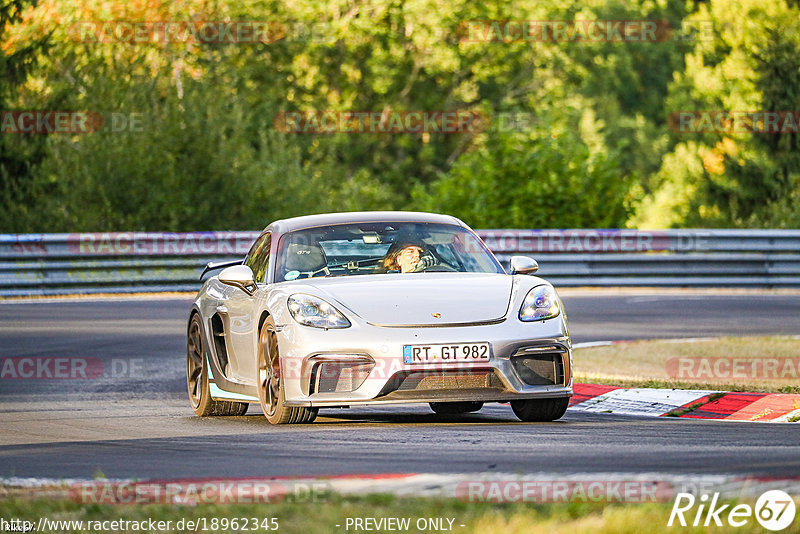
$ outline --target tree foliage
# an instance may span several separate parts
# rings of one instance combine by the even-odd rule
[[[253,229],[277,218],[326,211],[377,209],[421,209],[453,213],[478,227],[605,227],[629,225],[797,225],[798,136],[678,134],[669,130],[666,118],[671,111],[687,109],[799,109],[800,81],[796,6],[747,0],[688,3],[682,0],[470,2],[466,0],[331,0],[288,2],[273,0],[132,0],[128,2],[42,0],[35,6],[12,0],[0,13],[0,109],[93,110],[106,117],[102,130],[92,134],[0,135],[0,173],[4,183],[0,231],[38,231]],[[275,127],[275,117],[288,112],[312,113],[322,111],[476,111],[491,119],[491,127],[459,133],[285,133]],[[655,20],[667,22],[676,32],[656,42],[486,41],[465,39],[465,23],[483,20]],[[91,32],[81,37],[81,24],[115,21],[271,21],[286,29],[275,41],[248,44],[202,43],[151,40],[144,42],[91,42]],[[683,29],[710,20],[714,26],[713,39],[698,39]],[[113,128],[112,117],[126,117],[128,128]],[[523,117],[506,126],[500,118]],[[748,26],[739,26],[742,13],[747,13]]]
[[[764,124],[749,126],[746,120],[731,127],[676,136],[672,152],[664,156],[661,170],[657,174],[660,189],[642,203],[634,222],[646,225],[760,227],[797,227],[800,221],[800,135],[790,127],[780,132],[770,131]],[[716,0],[701,6],[698,12],[690,17],[690,21],[706,21],[713,26],[713,38],[701,40],[687,56],[685,71],[676,73],[667,102],[667,112],[690,110],[723,110],[731,112],[798,112],[800,108],[800,8],[784,2],[760,2],[756,0],[741,0],[733,10],[731,2]]]
[[[28,211],[37,200],[32,193],[31,175],[35,166],[45,157],[42,139],[33,135],[15,136],[0,135],[0,196],[4,208],[0,217],[0,221],[12,221],[18,218],[28,219],[32,216]],[[8,110],[15,99],[16,93],[26,81],[30,72],[36,67],[38,56],[47,50],[47,35],[30,40],[13,50],[0,46],[0,110]],[[0,7],[0,43],[4,42],[10,29],[21,23],[23,10],[36,4],[33,0],[4,0]]]

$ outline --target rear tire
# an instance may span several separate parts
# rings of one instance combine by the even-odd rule
[[[451,415],[464,414],[479,411],[483,406],[484,402],[431,402],[429,404],[431,408],[436,414],[443,415]]]
[[[258,369],[258,391],[259,399],[263,412],[270,424],[284,424],[311,423],[317,417],[318,408],[295,407],[286,407],[285,402],[283,380],[281,373],[280,358],[276,330],[272,317],[267,317],[260,330],[257,361]]]
[[[234,401],[216,401],[211,398],[208,380],[208,365],[206,354],[205,337],[201,320],[199,314],[195,314],[190,321],[187,339],[187,365],[186,369],[187,385],[191,406],[197,416],[233,416],[244,415],[248,408],[248,404]]]
[[[532,399],[511,401],[511,406],[514,413],[521,420],[527,422],[545,422],[557,420],[562,417],[565,413],[569,404],[569,397],[559,397],[561,398],[541,399]]]

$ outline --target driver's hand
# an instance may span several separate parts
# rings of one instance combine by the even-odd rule
[[[412,272],[417,272],[422,271],[436,264],[436,260],[431,255],[427,254],[419,258],[420,259],[418,263]]]

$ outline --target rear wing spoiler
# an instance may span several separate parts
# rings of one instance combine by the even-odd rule
[[[208,272],[214,270],[233,266],[240,265],[244,262],[244,258],[237,260],[232,260],[221,262],[209,262],[205,267],[200,276],[200,280],[202,280],[204,275]]]

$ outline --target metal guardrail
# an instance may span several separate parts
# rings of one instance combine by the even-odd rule
[[[655,231],[625,230],[484,230],[478,232],[492,251],[507,266],[510,256],[518,254],[533,256],[540,264],[540,275],[560,286],[785,287],[800,287],[800,230],[677,230]],[[259,232],[194,232],[190,233],[87,233],[65,234],[0,234],[0,296],[114,292],[193,291],[199,288],[198,275],[206,262],[244,257]]]

